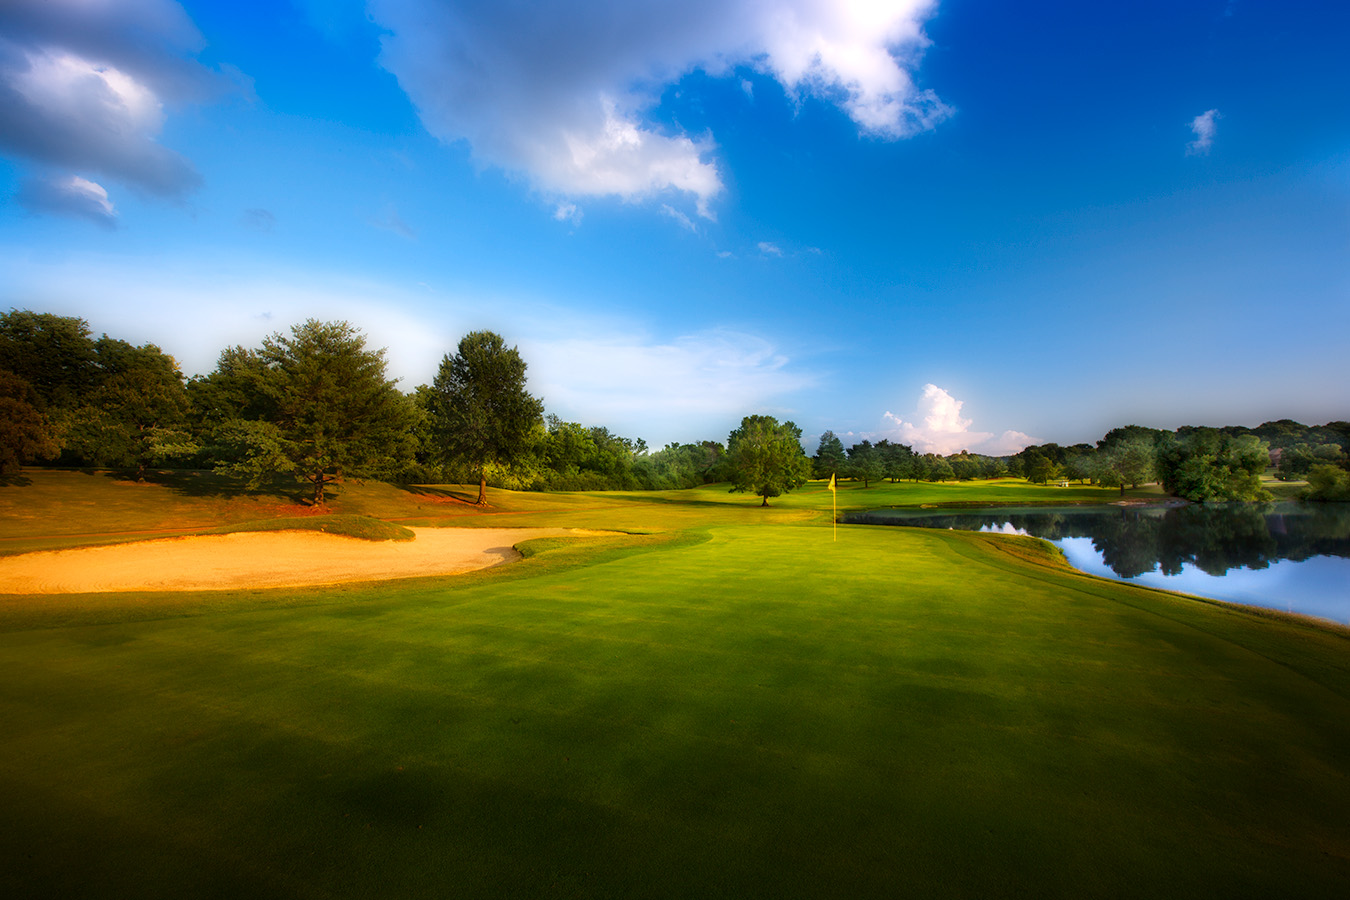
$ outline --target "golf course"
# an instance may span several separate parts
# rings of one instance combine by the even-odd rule
[[[1158,489],[1035,486],[1018,479],[956,483],[841,484],[836,498],[820,480],[768,503],[717,484],[682,491],[535,493],[494,490],[476,507],[477,485],[343,484],[323,516],[311,516],[286,495],[243,489],[207,472],[153,472],[144,483],[100,471],[28,469],[0,487],[0,693],[0,894],[9,897],[554,897],[675,898],[956,897],[1342,897],[1350,880],[1350,631],[1333,624],[1108,581],[1071,570],[1053,546],[1028,537],[832,523],[832,509],[892,506],[1137,502]],[[186,569],[193,542],[248,536],[234,568],[285,554],[299,532],[316,548],[305,567],[333,569],[303,584],[108,585],[75,593],[14,591],[2,565],[41,553],[63,568],[78,554],[160,547],[149,577]],[[480,565],[418,569],[364,579],[340,569],[366,545],[415,545],[479,531],[483,548],[512,547]]]

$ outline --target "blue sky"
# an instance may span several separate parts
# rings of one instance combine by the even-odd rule
[[[807,434],[900,439],[923,450],[1009,452],[1030,441],[1094,441],[1113,425],[1252,424],[1284,416],[1317,423],[1350,417],[1350,13],[1345,3],[1218,0],[1134,4],[701,0],[556,4],[428,0],[200,2],[161,0],[8,0],[0,23],[0,305],[85,317],[95,332],[161,345],[190,375],[209,371],[226,345],[251,345],[308,317],[350,320],[389,352],[390,370],[407,390],[428,381],[465,332],[489,327],[519,346],[548,411],[649,442],[720,440],[749,412],[792,418]]]

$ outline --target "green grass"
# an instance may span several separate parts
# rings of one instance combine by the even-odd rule
[[[28,897],[689,897],[1342,896],[1350,871],[1350,639],[1344,631],[1092,578],[1072,571],[1042,542],[974,534],[876,527],[828,527],[829,493],[811,486],[768,509],[718,488],[662,495],[497,493],[474,524],[583,524],[653,532],[636,538],[529,541],[524,561],[462,578],[227,595],[85,596],[0,602],[0,893]],[[921,485],[893,497],[963,497]]]

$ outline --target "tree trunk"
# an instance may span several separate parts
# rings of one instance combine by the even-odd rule
[[[1122,481],[1120,485],[1120,495],[1122,498],[1125,492],[1125,485],[1123,481]]]
[[[480,471],[479,493],[476,502],[477,505],[486,505],[486,484],[485,473]]]
[[[761,506],[762,508],[768,506],[768,497],[764,495]]]

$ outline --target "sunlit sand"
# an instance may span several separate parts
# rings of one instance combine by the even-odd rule
[[[415,541],[372,541],[312,532],[238,533],[157,540],[108,546],[31,553],[0,559],[0,593],[42,594],[131,591],[230,590],[253,588],[292,587],[463,573],[520,559],[514,545],[537,537],[598,535],[610,533],[560,528],[483,529],[470,528],[414,528]]]

